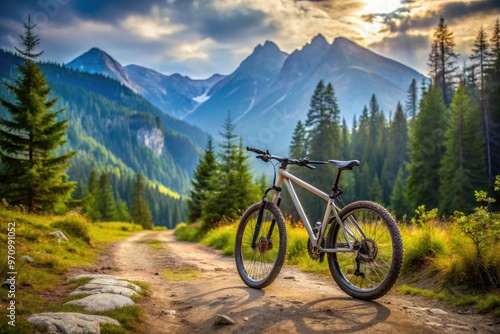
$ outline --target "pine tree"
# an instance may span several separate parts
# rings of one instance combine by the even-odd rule
[[[409,146],[409,158],[407,186],[408,198],[412,210],[423,204],[429,209],[437,208],[439,204],[439,190],[440,179],[438,171],[441,165],[441,159],[445,150],[444,144],[446,127],[446,107],[443,100],[441,87],[437,85],[432,85],[429,89],[420,103],[420,111],[415,120],[413,128],[410,133]]]
[[[491,168],[489,171],[490,181],[493,182],[493,176],[500,175],[500,57],[495,61],[495,65],[488,76],[487,85],[488,93],[486,99],[487,99],[488,113],[487,112],[488,120],[487,125],[488,125],[490,137],[490,145],[489,150],[490,154]],[[500,195],[497,201],[497,203],[500,203]],[[498,196],[498,191],[494,194]]]
[[[384,201],[383,190],[379,177],[375,174],[375,175],[371,183],[368,184],[368,193],[369,199],[373,201],[382,205],[384,205]]]
[[[487,35],[482,25],[474,42],[474,46],[470,58],[473,63],[474,68],[478,69],[477,73],[475,73],[475,82],[478,82],[480,97],[481,112],[483,120],[483,125],[486,141],[486,150],[488,169],[491,178],[491,154],[490,150],[491,144],[490,133],[490,125],[488,121],[488,114],[486,96],[486,91],[485,87],[486,83],[486,77],[488,69],[492,68],[494,64],[494,60],[491,58],[492,54],[489,50],[489,44],[487,39]]]
[[[401,104],[399,102],[396,107],[396,111],[392,122],[388,131],[389,131],[387,143],[387,153],[386,158],[384,161],[381,180],[384,188],[384,198],[386,202],[390,200],[390,195],[393,191],[398,172],[408,160],[408,143],[409,139],[408,134],[408,128],[406,118]]]
[[[431,68],[431,76],[435,84],[437,84],[441,89],[441,91],[445,105],[449,105],[452,96],[453,86],[456,79],[456,72],[459,68],[456,64],[456,59],[458,56],[454,51],[455,43],[453,39],[453,34],[449,29],[443,17],[441,17],[439,23],[434,32],[434,38],[429,59],[429,65]]]
[[[493,30],[492,36],[490,39],[490,44],[491,48],[490,55],[493,61],[500,59],[500,23],[499,19],[497,19]]]
[[[299,119],[292,135],[292,140],[289,149],[289,153],[291,157],[296,158],[302,158],[307,156],[307,132],[305,127],[303,123]]]
[[[332,159],[340,159],[341,155],[340,120],[340,112],[332,84],[330,82],[325,86],[321,80],[317,85],[314,93],[311,99],[306,125],[308,127],[309,141],[308,146],[309,150],[308,155],[313,160],[319,160],[326,161]],[[301,171],[308,181],[313,185],[324,189],[333,185],[335,174],[335,170],[329,166],[325,166],[321,172],[317,172]],[[303,205],[309,209],[309,217],[313,221],[322,220],[321,213],[324,204],[314,195],[310,193],[306,193],[303,197]]]
[[[216,163],[212,137],[209,137],[205,151],[199,162],[193,175],[192,186],[187,204],[188,212],[188,222],[194,222],[200,219],[202,214],[202,208],[206,199],[206,194],[212,192],[210,180],[217,167]]]
[[[479,90],[484,91],[486,73],[488,68],[492,66],[491,52],[489,50],[489,44],[487,39],[487,35],[485,31],[482,25],[473,44],[472,53],[469,58],[472,62],[475,68],[479,69],[475,74],[476,78],[476,82],[478,82]]]
[[[306,121],[310,135],[309,148],[309,153],[313,160],[325,160],[334,159],[341,156],[340,145],[340,112],[333,87],[329,82],[325,88],[321,80],[317,86],[310,103],[311,107],[308,113],[308,117]]]
[[[145,229],[149,230],[153,228],[153,223],[149,203],[146,198],[146,188],[144,176],[141,174],[137,174],[132,190],[131,195],[131,217],[134,223],[139,224]],[[181,217],[173,217],[170,219],[178,219]]]
[[[117,197],[116,203],[117,211],[117,217],[116,215],[117,220],[118,220],[122,222],[128,222],[132,219],[131,218],[126,201],[121,198],[122,197]]]
[[[482,140],[479,114],[476,105],[467,97],[465,85],[460,85],[451,104],[451,114],[446,133],[446,149],[440,170],[441,181],[440,186],[440,212],[449,216],[456,210],[470,214],[477,205],[474,194],[474,190],[486,190],[488,185],[486,177],[484,147]]]
[[[350,138],[349,129],[346,121],[344,117],[342,121],[341,132],[341,142],[340,144],[342,148],[341,151],[341,159],[346,160],[347,160],[351,159],[350,154]]]
[[[407,203],[404,179],[403,175],[404,175],[403,167],[401,167],[398,172],[394,185],[390,198],[390,208],[394,213],[398,221],[402,220],[405,215],[408,211],[408,207]]]
[[[237,219],[256,197],[256,185],[252,182],[248,164],[241,140],[238,145],[236,141],[238,137],[234,132],[235,126],[228,111],[228,115],[223,126],[223,131],[219,133],[223,139],[219,146],[221,149],[217,155],[217,167],[209,181],[212,191],[206,194],[206,199],[202,208],[202,212],[201,219],[205,228],[209,229],[223,223]]]
[[[99,179],[97,173],[95,169],[93,169],[90,174],[87,183],[87,193],[83,200],[83,211],[92,221],[96,221],[100,220],[101,216],[100,212],[98,207],[100,190],[99,187]]]
[[[18,65],[19,75],[12,84],[6,83],[6,88],[13,93],[16,98],[16,104],[0,98],[0,103],[9,113],[11,117],[7,119],[0,118],[0,198],[5,198],[10,204],[26,206],[30,211],[44,211],[53,212],[64,211],[71,193],[76,186],[76,182],[69,182],[66,171],[69,166],[68,162],[77,152],[68,152],[55,157],[54,152],[67,142],[64,138],[69,125],[68,120],[58,121],[57,117],[65,110],[51,111],[57,102],[57,98],[49,99],[50,89],[44,75],[35,61],[43,52],[35,52],[36,47],[39,43],[39,38],[32,32],[36,26],[28,17],[28,24],[24,23],[25,33],[21,38],[24,49],[15,48],[23,58],[23,64]]]
[[[102,172],[99,179],[99,191],[98,208],[101,216],[101,220],[106,221],[112,221],[117,219],[117,213],[116,202],[113,194],[113,190],[109,180],[107,172]]]
[[[416,79],[413,79],[408,89],[407,94],[405,113],[406,118],[409,118],[414,119],[416,116],[418,109],[418,91]]]

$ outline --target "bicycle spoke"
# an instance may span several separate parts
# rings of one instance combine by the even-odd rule
[[[369,300],[380,297],[388,291],[396,281],[402,262],[402,245],[398,229],[389,213],[382,207],[372,202],[360,201],[351,204],[345,207],[340,214],[347,232],[347,240],[354,241],[352,253],[341,252],[337,253],[330,253],[328,258],[330,270],[334,279],[345,292],[355,297]],[[342,226],[336,224],[329,234],[329,245],[340,245],[345,244],[346,238]],[[396,237],[396,243],[393,242]]]

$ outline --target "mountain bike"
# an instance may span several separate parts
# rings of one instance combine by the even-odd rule
[[[373,300],[386,294],[396,282],[402,266],[403,256],[403,248],[401,236],[398,227],[390,213],[379,204],[367,200],[358,201],[345,205],[341,197],[343,191],[339,186],[340,177],[342,172],[360,165],[358,160],[342,161],[335,160],[315,161],[304,158],[297,159],[275,156],[266,151],[248,146],[247,150],[257,154],[256,158],[266,162],[276,161],[273,185],[266,189],[261,202],[251,205],[242,216],[237,229],[235,244],[235,257],[237,270],[244,283],[251,288],[261,289],[271,284],[277,277],[285,261],[287,246],[287,237],[285,219],[279,207],[281,199],[280,194],[282,190],[281,185],[285,184],[292,201],[308,234],[307,248],[310,258],[323,262],[326,253],[331,275],[339,287],[350,296],[364,300]],[[289,172],[288,166],[296,165],[312,169],[324,164],[333,165],[338,171],[329,195]],[[312,227],[292,184],[300,186],[327,202],[323,220]],[[272,200],[268,200],[268,193],[273,192]],[[279,168],[276,178],[276,168],[278,164]]]

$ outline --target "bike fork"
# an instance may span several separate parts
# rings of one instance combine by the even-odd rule
[[[269,187],[266,191],[263,197],[261,207],[260,207],[255,229],[252,239],[251,247],[254,249],[256,248],[258,236],[259,236],[263,217],[264,212],[267,201],[266,197],[267,197],[268,192],[271,190],[275,190],[275,189],[274,185],[273,187]],[[276,224],[276,220],[273,218],[268,232],[267,233],[267,239],[269,245],[271,242],[271,238],[274,228]],[[279,207],[281,200],[279,197],[277,205]]]

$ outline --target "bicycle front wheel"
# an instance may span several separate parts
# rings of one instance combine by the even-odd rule
[[[340,218],[344,225],[345,230],[337,223],[333,225],[329,232],[328,237],[329,248],[348,248],[349,242],[353,247],[352,251],[331,253],[328,254],[328,262],[331,275],[342,290],[352,297],[364,300],[373,300],[386,294],[396,282],[402,266],[403,256],[403,247],[400,232],[394,220],[388,211],[378,204],[368,201],[359,201],[350,204],[343,208],[339,213]]]
[[[285,222],[282,214],[279,208],[274,204],[270,202],[264,202],[261,222],[257,225],[260,210],[263,204],[260,202],[251,206],[244,214],[238,226],[235,243],[235,257],[237,269],[241,278],[246,285],[253,288],[263,288],[271,284],[275,279],[279,273],[285,260],[287,243]]]

